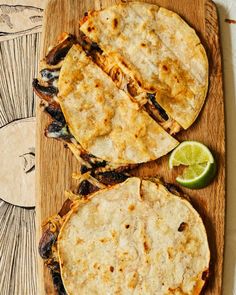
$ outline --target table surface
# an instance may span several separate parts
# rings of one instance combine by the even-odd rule
[[[226,221],[225,244],[225,253],[223,283],[223,295],[236,295],[236,198],[234,194],[236,190],[236,181],[235,177],[236,173],[236,93],[235,89],[236,85],[236,0],[216,0],[220,20],[221,42],[223,59],[224,73],[225,108],[226,126],[226,186],[227,190],[226,195]],[[37,252],[35,242],[35,218],[34,209],[27,209],[14,206],[0,200],[0,234],[1,238],[0,243],[0,273],[4,274],[0,280],[0,286],[1,294],[6,295],[12,294],[25,295],[32,295],[36,294],[36,269],[35,264]],[[15,0],[11,1],[7,0],[0,0],[0,4],[16,5],[32,5],[38,7],[42,7],[45,1],[35,0]],[[12,239],[12,244],[7,247],[3,244],[10,241],[5,237],[13,231],[16,238]],[[21,269],[20,274],[15,271],[10,271],[22,265],[16,261],[21,262],[25,261],[26,266]],[[228,23],[226,19],[235,20],[235,23]],[[22,226],[15,226],[20,223]],[[16,255],[21,256],[20,260]],[[20,250],[25,248],[25,252]],[[17,289],[14,285],[18,284]],[[1,18],[0,20],[0,29],[1,27]],[[220,118],[215,119],[220,121]],[[5,263],[8,261],[12,263]]]

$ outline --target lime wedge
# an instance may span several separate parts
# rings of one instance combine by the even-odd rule
[[[169,166],[171,169],[176,166],[182,165],[187,167],[184,170],[182,175],[177,177],[176,180],[179,184],[189,188],[198,189],[204,187],[208,185],[215,175],[216,171],[216,164],[212,154],[208,148],[200,142],[194,141],[183,141],[171,154],[169,160]]]

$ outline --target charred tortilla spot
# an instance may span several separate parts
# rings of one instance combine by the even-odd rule
[[[90,32],[95,28],[92,27],[88,27],[88,32]]]
[[[162,66],[162,67],[164,71],[168,71],[168,67],[165,65]]]
[[[145,43],[141,43],[142,48],[143,47],[146,47],[146,44]]]
[[[124,226],[126,227],[125,228],[127,229],[131,226],[128,224]]]
[[[114,267],[112,266],[110,266],[110,271],[113,272],[114,272]]]
[[[146,241],[143,243],[144,249],[144,250],[146,253],[150,251],[148,250],[150,250],[148,245]]]
[[[188,224],[184,222],[182,222],[179,226],[178,231],[181,232],[185,230],[187,228]]]
[[[116,29],[118,25],[118,21],[117,18],[114,18],[113,21],[113,25],[114,29]]]

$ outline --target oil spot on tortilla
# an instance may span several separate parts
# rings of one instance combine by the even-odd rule
[[[106,243],[110,240],[107,238],[103,238],[99,240],[101,241],[99,242],[104,243]]]
[[[76,244],[80,244],[84,242],[84,240],[79,238],[78,238],[76,242]]]
[[[173,254],[173,248],[169,247],[167,250],[169,260],[170,259],[172,259],[174,255]]]
[[[133,211],[135,209],[135,205],[131,204],[132,205],[129,205],[128,209],[129,211]]]
[[[177,76],[174,77],[177,83],[179,83],[179,80]]]
[[[167,290],[171,292],[171,294],[185,294],[182,289],[183,288],[178,287],[176,288],[170,288]]]
[[[100,265],[97,263],[96,262],[93,266],[94,268],[100,270]]]
[[[112,236],[113,238],[116,237],[116,232],[114,231],[112,231]]]
[[[132,278],[129,283],[128,286],[130,288],[134,289],[136,286],[138,282],[138,276],[137,272],[135,272],[132,277]]]

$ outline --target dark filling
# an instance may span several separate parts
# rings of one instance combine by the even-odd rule
[[[57,121],[53,121],[47,128],[45,131],[45,135],[48,137],[60,139],[62,139],[66,141],[70,141],[71,137],[72,139],[73,137],[70,132],[67,125]]]
[[[86,196],[90,194],[99,190],[100,189],[96,186],[92,184],[87,180],[83,180],[80,184],[78,188],[77,193],[83,196]]]
[[[52,82],[57,79],[58,79],[59,75],[59,73],[58,73],[60,69],[44,69],[40,71],[41,76],[44,80],[48,82]]]
[[[99,173],[96,175],[96,179],[100,182],[106,185],[114,185],[125,181],[129,176],[123,173],[121,173],[113,171],[109,171],[105,172]]]
[[[168,191],[178,196],[184,195],[183,194],[183,193],[181,189],[177,186],[171,183],[165,183],[165,187],[166,187]]]
[[[51,274],[53,282],[55,288],[58,293],[58,295],[67,295],[66,291],[63,284],[62,278],[60,272],[54,271],[55,270],[51,270]],[[58,263],[58,267],[59,269],[59,265]]]
[[[83,174],[91,170],[90,168],[85,165],[81,165],[80,171],[82,175]]]
[[[82,152],[81,155],[80,155],[83,160],[87,162],[92,166],[92,170],[94,170],[98,168],[106,167],[107,163],[108,164],[105,160],[101,160],[97,159],[94,155],[86,153],[87,152]],[[84,168],[83,168],[84,170],[86,169]],[[88,171],[87,169],[86,173]]]
[[[148,99],[150,99],[150,100],[155,107],[158,111],[161,117],[162,117],[166,122],[169,118],[165,111],[157,102],[155,96],[155,94],[149,93],[147,93]]]
[[[41,98],[45,99],[47,102],[48,100],[47,96],[48,97],[52,98],[55,94],[56,96],[58,92],[58,89],[56,87],[49,85],[51,86],[44,86],[39,83],[38,79],[33,79],[33,83],[32,84],[33,88],[38,96]]]
[[[92,57],[94,57],[97,53],[102,54],[103,52],[102,50],[96,42],[92,42],[85,34],[80,31],[79,35],[78,42],[86,53],[87,54]]]
[[[74,36],[70,35],[64,40],[64,41],[60,43],[55,47],[51,50],[49,52],[46,56],[45,59],[47,64],[50,65],[54,65],[58,64],[61,60],[63,60],[66,55],[71,47],[72,47],[72,45],[76,43],[76,40]]]
[[[43,234],[41,238],[39,244],[38,249],[40,256],[44,259],[49,259],[52,253],[52,245],[56,242],[58,233],[52,233],[48,228]]]
[[[56,105],[56,106],[52,104],[48,105],[50,106],[45,107],[45,109],[44,110],[55,120],[59,122],[64,125],[66,124],[66,122],[62,111],[59,105]]]

